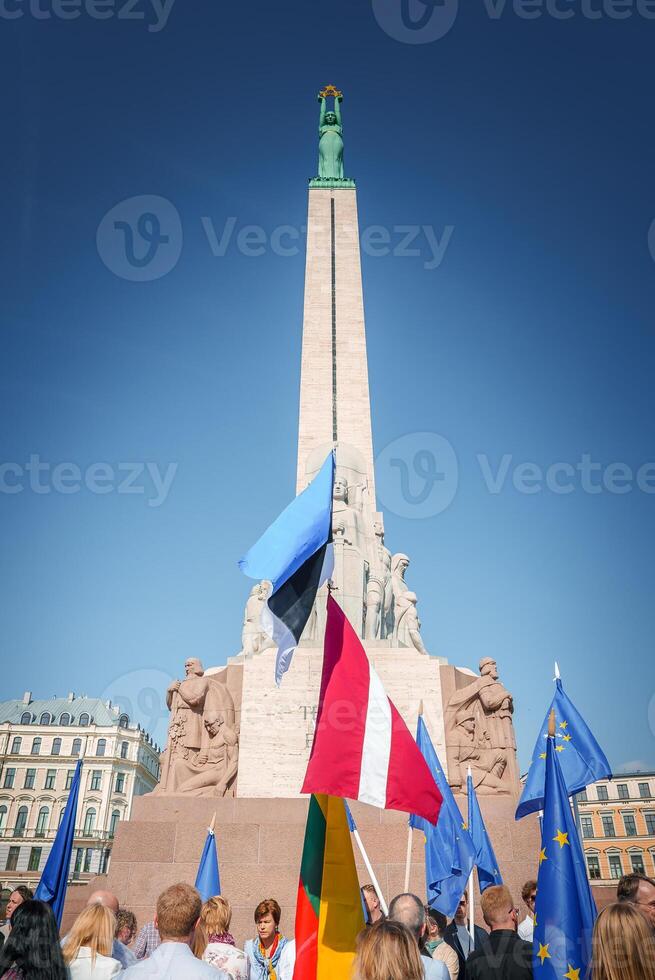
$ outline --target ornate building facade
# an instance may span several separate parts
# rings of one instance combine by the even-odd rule
[[[577,795],[580,824],[589,878],[595,884],[611,884],[624,874],[638,872],[655,878],[655,772],[632,772],[616,776],[612,781],[602,780],[589,786],[586,791]]]
[[[119,822],[129,818],[134,797],[151,791],[157,784],[159,776],[159,750],[148,734],[111,703],[70,693],[66,698],[34,700],[30,691],[23,698],[0,703],[0,881],[4,895],[21,883],[34,887],[39,880],[63,813],[78,757],[84,758],[71,870],[72,880],[84,880],[108,868],[114,836]]]

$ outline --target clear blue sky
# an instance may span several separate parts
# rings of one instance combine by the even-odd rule
[[[515,698],[521,764],[525,766],[552,690],[553,660],[559,659],[567,690],[589,721],[613,763],[655,767],[653,494],[637,487],[636,470],[655,459],[653,411],[655,270],[647,239],[655,215],[653,77],[654,24],[635,9],[624,19],[586,16],[581,2],[558,0],[570,19],[520,17],[511,5],[465,0],[445,36],[419,44],[392,3],[336,0],[329,6],[294,2],[235,4],[176,0],[164,25],[146,0],[130,9],[144,18],[127,20],[120,0],[101,21],[89,1],[72,20],[53,15],[52,0],[7,1],[3,25],[3,254],[1,400],[3,487],[24,482],[20,493],[0,493],[3,577],[1,627],[5,695],[119,692],[148,715],[151,697],[192,653],[215,665],[237,651],[247,586],[236,560],[294,492],[304,254],[280,255],[268,237],[283,224],[300,230],[306,215],[306,180],[316,172],[317,89],[330,81],[343,88],[347,173],[357,179],[361,225],[387,228],[392,254],[362,256],[376,454],[404,435],[408,465],[415,457],[416,432],[436,432],[450,442],[458,461],[458,487],[449,508],[421,519],[386,509],[387,544],[412,558],[408,579],[418,594],[425,641],[431,651],[474,669],[481,655],[494,655]],[[520,492],[520,463],[577,465],[586,454],[603,467],[625,463],[635,475],[629,493],[587,492],[576,469],[571,493]],[[165,236],[158,279],[131,281],[121,274],[148,275],[147,242],[134,244],[136,266],[120,255],[130,204],[101,221],[115,205],[143,194],[166,199],[151,206]],[[418,256],[397,255],[401,225],[453,230],[438,267],[421,232]],[[54,491],[53,467],[63,462],[92,473],[106,493]],[[246,224],[264,229],[264,255],[250,256],[234,240]],[[132,485],[143,493],[115,492],[130,473],[121,464],[152,464]],[[24,468],[32,455],[50,468],[34,476],[51,491],[38,493]],[[162,474],[177,467],[160,507],[150,471]],[[412,16],[451,16],[454,0],[432,10],[412,0]],[[221,255],[212,254],[207,229],[220,241],[230,217],[235,228]],[[393,498],[393,467],[379,472],[380,497]],[[507,478],[496,494],[487,489],[504,457]],[[74,485],[76,469],[59,471],[59,484]]]

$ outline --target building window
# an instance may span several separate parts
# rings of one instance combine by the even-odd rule
[[[128,742],[124,741],[121,743],[120,754],[121,759],[127,759],[128,755],[129,746]]]
[[[645,782],[638,783],[639,796],[644,799],[649,799],[651,796],[649,783]]]
[[[646,813],[645,816],[646,825],[647,833],[655,836],[655,813]]]
[[[606,785],[597,785],[597,797],[599,801],[607,801],[609,797],[608,796],[608,789]]]
[[[589,878],[593,880],[600,879],[601,875],[599,859],[597,855],[593,854],[587,854],[586,856]]]
[[[593,838],[594,835],[593,831],[593,827],[592,818],[587,816],[581,817],[581,822],[582,836],[585,838]]]
[[[63,806],[60,811],[59,813],[57,825],[57,830],[60,827],[64,816],[65,810],[65,806]]]
[[[42,725],[49,725],[51,722],[51,716],[49,712],[45,712],[41,714],[39,722]]]
[[[49,815],[49,808],[46,806],[42,806],[39,811],[37,821],[36,832],[36,836],[40,837],[45,835],[47,827]]]
[[[125,792],[125,773],[117,773],[115,783],[115,792],[122,794]]]
[[[603,814],[602,817],[603,832],[605,837],[616,837],[613,818],[611,814]]]
[[[83,830],[84,836],[89,836],[93,831],[95,826],[96,812],[95,808],[89,808],[86,813],[84,822],[84,826]]]
[[[67,726],[71,724],[71,717],[69,713],[66,712],[61,715],[59,720],[59,724],[63,726]]]
[[[623,814],[623,820],[625,828],[626,836],[630,837],[637,836],[637,830],[636,825],[635,818],[633,814]]]
[[[8,809],[6,805],[2,805],[0,808],[0,831],[4,829],[6,824]]]
[[[11,754],[20,754],[22,742],[22,738],[19,736],[15,736],[12,742],[11,750]]]
[[[578,792],[576,795],[579,802],[588,802],[588,798],[586,788]]]
[[[29,712],[25,712],[21,715],[20,724],[30,724],[32,719],[31,713]]]
[[[90,848],[85,849],[84,861],[84,865],[83,869],[85,873],[89,872],[91,868],[91,863],[93,854],[93,850]]]
[[[93,770],[91,776],[91,781],[90,788],[92,791],[96,791],[100,790],[101,786],[101,782],[102,774],[100,770]]]
[[[608,856],[610,878],[614,879],[618,879],[622,877],[623,873],[621,860],[621,856],[617,853],[613,853]]]
[[[10,846],[9,848],[6,866],[6,871],[15,871],[17,868],[18,860],[20,852],[20,847],[16,846]]]
[[[14,837],[24,837],[26,825],[27,823],[28,809],[26,806],[21,806],[18,811],[13,834]]]
[[[44,789],[51,790],[55,788],[56,778],[56,769],[47,769],[46,775]]]
[[[82,713],[79,718],[78,722],[79,726],[84,727],[88,726],[90,722],[90,717],[88,713]]]
[[[629,799],[628,784],[617,784],[618,799]]]
[[[127,728],[129,725],[129,718],[127,714],[124,713],[120,716],[118,724],[120,728]]]
[[[65,790],[69,790],[71,788],[74,776],[74,770],[67,770],[66,775],[65,786]]]
[[[25,789],[33,789],[35,785],[36,768],[28,768],[25,773],[25,777],[24,786]]]
[[[632,852],[630,855],[630,860],[633,873],[638,874],[645,875],[645,868],[642,853]]]
[[[102,863],[100,874],[106,874],[108,869],[108,865],[111,851],[110,849],[106,849],[103,854]]]
[[[42,741],[41,737],[34,737],[32,744],[31,755],[39,755],[41,750]]]
[[[74,738],[72,745],[71,755],[76,756],[80,755],[81,749],[81,738]]]
[[[109,831],[109,835],[112,837],[115,836],[117,825],[120,819],[120,813],[118,810],[114,810],[111,815]]]
[[[16,769],[8,767],[5,771],[3,786],[3,788],[10,789],[14,787],[14,783],[15,779]]]
[[[106,739],[102,738],[98,740],[96,750],[96,756],[104,756],[106,752]]]
[[[53,740],[51,752],[52,755],[59,755],[61,751],[62,739],[58,737]]]
[[[84,852],[83,848],[76,848],[75,865],[75,873],[79,873],[81,871]]]
[[[28,871],[38,871],[40,864],[42,852],[42,847],[31,847],[30,854],[28,864]]]

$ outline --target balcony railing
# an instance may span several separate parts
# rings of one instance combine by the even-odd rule
[[[0,828],[0,838],[7,839],[28,839],[32,838],[42,840],[54,840],[57,830],[55,829],[41,830],[37,828],[11,828]],[[86,830],[83,828],[77,828],[74,835],[74,839],[102,841],[112,840],[115,834],[110,831],[100,830]]]

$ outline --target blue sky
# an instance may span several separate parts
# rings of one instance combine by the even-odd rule
[[[3,575],[1,614],[5,694],[120,693],[162,734],[161,690],[191,652],[216,665],[237,651],[247,586],[235,562],[294,492],[307,181],[316,171],[317,90],[329,81],[344,90],[345,170],[357,180],[360,226],[382,226],[389,245],[366,248],[363,267],[378,486],[390,549],[408,553],[427,647],[453,662],[476,668],[480,656],[495,655],[515,701],[520,760],[525,767],[552,691],[553,661],[559,659],[566,687],[617,767],[630,762],[655,769],[653,638],[655,471],[653,404],[655,266],[648,239],[655,213],[652,66],[655,25],[644,2],[620,8],[608,0],[560,0],[538,8],[485,0],[428,6],[412,0],[403,23],[400,3],[337,0],[328,7],[294,2],[137,4],[8,0],[3,9],[3,261],[1,378]],[[400,505],[388,446],[411,466],[434,432],[452,448],[432,513],[423,516]],[[298,231],[296,254],[283,255],[275,242],[282,225]],[[127,238],[144,209],[156,215],[132,241],[136,264],[126,261]],[[402,254],[403,225],[416,230],[411,255]],[[430,241],[445,245],[436,261]]]

